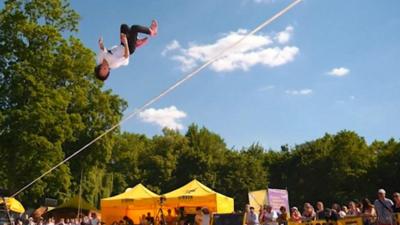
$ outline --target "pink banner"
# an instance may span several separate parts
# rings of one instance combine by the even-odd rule
[[[274,211],[279,212],[279,210],[281,206],[285,206],[288,212],[289,210],[289,199],[287,190],[281,189],[268,189],[268,200],[269,204],[273,209]]]

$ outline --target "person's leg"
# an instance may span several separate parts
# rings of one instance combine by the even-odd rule
[[[129,47],[130,54],[131,54],[135,51],[136,47],[136,43],[138,39],[138,34],[141,33],[147,34],[150,35],[151,33],[150,29],[146,27],[137,25],[134,25],[130,27],[129,31],[129,35],[127,35]]]
[[[128,25],[126,24],[121,24],[120,29],[120,33],[125,33],[123,34],[129,35],[129,31],[130,29]]]
[[[131,28],[131,32],[135,32],[136,34],[138,33],[142,33],[150,35],[151,33],[150,29],[148,27],[137,25],[132,25]]]

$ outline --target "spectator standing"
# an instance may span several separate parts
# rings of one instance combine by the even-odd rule
[[[97,214],[95,213],[91,213],[90,222],[91,225],[97,225],[99,221],[98,217],[97,219]]]
[[[360,212],[356,205],[357,204],[353,201],[350,201],[348,205],[348,212],[346,213],[348,217],[349,216],[359,216],[360,214]]]
[[[340,218],[338,212],[337,214],[336,210],[327,208],[324,211],[325,216],[324,214],[324,216],[326,221],[336,221]]]
[[[49,218],[47,224],[48,225],[55,225],[54,218]]]
[[[400,194],[397,192],[396,191],[393,195],[394,204],[393,207],[393,213],[400,213]]]
[[[287,211],[286,207],[282,206],[280,208],[280,212],[278,216],[277,221],[278,225],[287,225],[288,223],[289,216]]]
[[[154,218],[155,217],[152,217],[150,212],[148,212],[147,215],[146,219],[149,225],[154,225],[154,221],[155,223]]]
[[[317,219],[316,217],[317,220],[321,220],[325,219],[325,211],[324,204],[320,201],[316,203],[316,215]]]
[[[290,211],[291,211],[290,221],[296,223],[301,223],[302,221],[302,217],[297,207],[292,207]]]
[[[36,223],[35,223],[33,218],[31,217],[28,218],[28,223],[26,224],[31,225],[36,225]]]
[[[88,216],[84,216],[82,221],[81,224],[82,225],[90,225],[90,220]]]
[[[61,218],[58,224],[56,225],[66,225],[64,218]]]
[[[172,213],[171,209],[168,209],[167,212],[167,216],[165,217],[165,221],[167,225],[174,225],[176,222],[176,217],[173,216]]]
[[[148,223],[145,215],[143,214],[140,219],[140,225],[148,225]]]
[[[255,211],[254,207],[250,207],[250,213],[248,214],[247,221],[247,225],[259,225],[258,215],[255,212]]]
[[[203,217],[202,219],[203,215],[202,212],[201,207],[197,207],[196,209],[195,222],[194,220],[195,224],[196,225],[202,225],[202,221]]]
[[[304,206],[304,208],[302,216],[303,221],[307,222],[314,221],[316,219],[316,215],[315,211],[313,207],[310,203],[305,203]]]
[[[203,217],[202,220],[202,225],[210,225],[211,217],[210,213],[208,209],[209,208],[202,208]]]
[[[378,192],[378,199],[375,200],[374,205],[376,210],[377,216],[377,224],[380,225],[392,225],[393,223],[393,219],[392,215],[393,211],[392,206],[393,208],[393,202],[389,199],[386,198],[386,193],[384,189],[380,189]]]
[[[244,211],[245,209],[244,220],[247,225],[248,218],[247,220],[249,213],[250,215],[250,206],[251,205],[247,204],[246,203],[245,207]]]
[[[375,223],[376,219],[376,212],[374,206],[369,200],[370,199],[364,198],[362,202],[363,206],[362,214],[361,214],[363,218],[364,225],[370,225]]]
[[[123,219],[126,225],[134,225],[134,223],[132,219],[127,216],[124,216]]]
[[[273,210],[272,212],[272,207],[268,205],[267,204],[264,208],[264,212],[262,223],[264,225],[277,225],[276,221],[277,217],[276,213]],[[261,225],[261,220],[260,223]]]

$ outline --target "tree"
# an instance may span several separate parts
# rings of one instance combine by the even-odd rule
[[[0,173],[2,184],[13,192],[40,175],[58,162],[120,119],[125,104],[121,99],[110,92],[101,90],[102,84],[91,75],[94,65],[94,54],[77,39],[72,37],[65,39],[63,35],[68,35],[77,30],[79,15],[71,9],[66,1],[58,0],[34,0],[30,1],[16,0],[7,0],[0,14],[0,70],[0,138],[1,159],[4,164]],[[81,170],[90,171],[91,167],[103,169],[111,154],[113,135],[109,135],[88,149],[91,153],[78,156],[79,161],[72,161],[70,165],[64,165],[38,182],[19,196],[29,205],[36,205],[42,197],[47,196],[63,199],[71,195],[70,192],[77,190],[75,178],[79,179]],[[95,192],[85,187],[86,192]]]
[[[376,166],[374,169],[375,176],[371,183],[374,183],[372,191],[371,189],[371,194],[376,194],[377,188],[383,188],[387,189],[388,193],[399,192],[398,187],[400,187],[400,182],[398,178],[400,177],[400,172],[398,168],[400,168],[400,143],[393,138],[386,142],[375,142],[371,145],[371,149],[377,153],[377,157]]]

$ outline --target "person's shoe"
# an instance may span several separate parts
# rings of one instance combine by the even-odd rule
[[[142,39],[139,39],[137,40],[135,45],[136,47],[137,48],[138,48],[144,45],[148,42],[148,38],[146,37]]]
[[[149,29],[150,29],[151,34],[149,35],[153,36],[156,36],[158,31],[158,22],[156,20],[152,20],[152,22]]]

